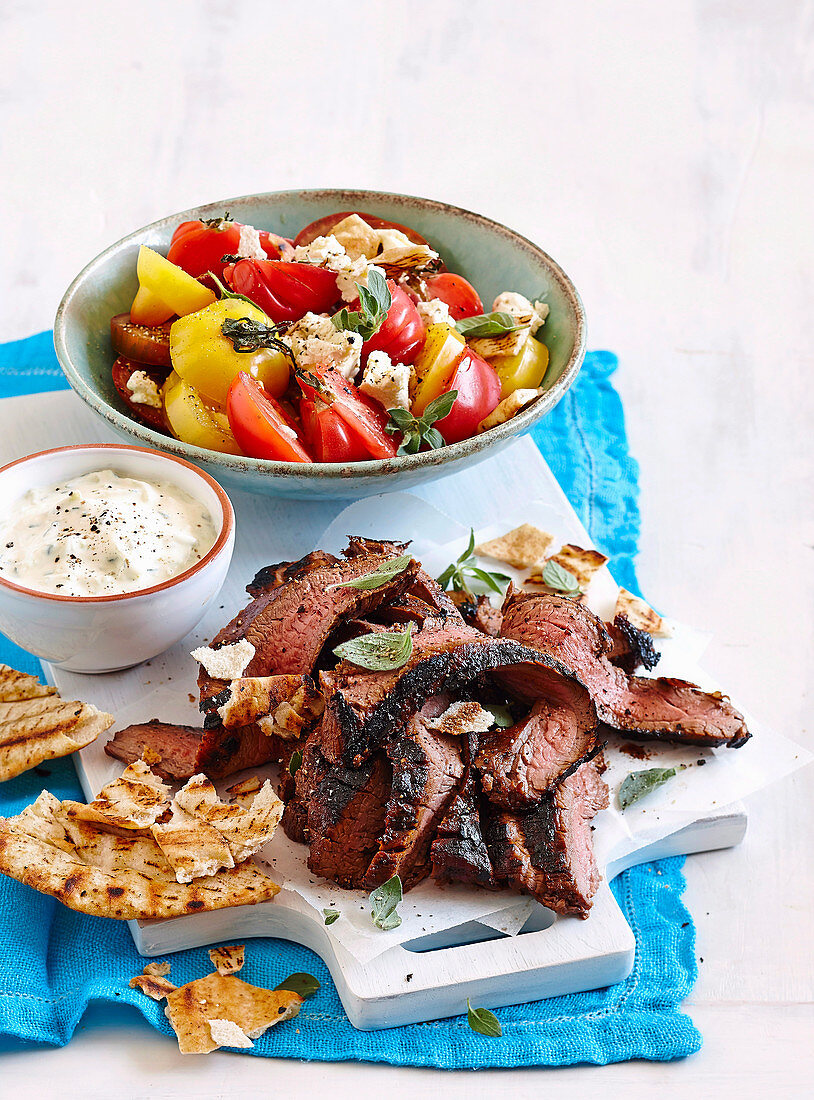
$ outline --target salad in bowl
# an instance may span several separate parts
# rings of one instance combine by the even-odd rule
[[[508,286],[484,306],[478,288],[446,264],[444,254],[412,227],[356,210],[343,210],[310,222],[292,239],[237,219],[224,213],[183,221],[174,228],[166,253],[142,243],[136,258],[138,288],[129,310],[111,317],[112,381],[131,418],[153,430],[204,451],[293,464],[358,463],[434,451],[478,437],[511,420],[543,395],[550,354],[545,339],[549,306],[542,296],[529,298]]]

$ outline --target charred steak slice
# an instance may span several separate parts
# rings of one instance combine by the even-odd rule
[[[105,752],[110,756],[127,764],[139,759],[146,753],[148,763],[153,771],[168,782],[185,780],[196,774],[196,760],[204,731],[194,727],[164,723],[158,719],[152,719],[145,723],[132,725],[117,731],[112,739],[105,746]]]
[[[584,605],[560,596],[511,593],[505,603],[502,634],[559,661],[586,685],[591,694],[601,721],[611,728],[623,732],[628,738],[659,739],[708,747],[741,747],[750,737],[742,716],[725,695],[705,692],[687,681],[665,678],[648,679],[629,675],[609,661],[612,643],[604,624]]]
[[[558,913],[587,917],[600,879],[593,854],[591,821],[597,812],[608,805],[608,790],[594,763],[589,761],[564,780],[531,811],[518,813],[488,804],[485,809],[484,833],[496,876]]]
[[[611,649],[607,655],[609,660],[629,674],[633,674],[640,666],[650,671],[655,668],[661,656],[655,649],[652,635],[630,624],[627,614],[621,613],[616,615],[613,621],[605,624],[611,641]]]
[[[451,597],[463,619],[469,625],[492,637],[499,637],[502,621],[502,611],[492,605],[487,595],[471,596],[467,593],[452,593]]]
[[[253,598],[287,582],[299,579],[307,573],[319,568],[333,565],[339,560],[333,555],[321,550],[313,550],[297,561],[283,562],[267,566],[258,571],[251,583],[247,586],[246,590]]]
[[[329,879],[344,888],[357,888],[362,886],[372,857],[377,850],[385,825],[385,808],[390,791],[391,771],[387,758],[379,753],[359,769],[350,769],[320,761],[322,775],[308,802],[307,827],[311,845],[307,865],[314,874]]]
[[[385,814],[384,829],[378,849],[370,862],[364,881],[365,887],[372,888],[398,874],[406,891],[430,874],[429,853],[437,825],[443,817],[463,778],[464,769],[459,738],[437,733],[427,727],[424,715],[418,713],[413,717],[402,736],[394,737],[387,749],[392,766],[392,786]]]
[[[527,807],[535,803],[558,782],[573,772],[584,762],[602,749],[595,736],[596,724],[594,716],[588,711],[581,716],[572,706],[553,703],[541,698],[536,702],[527,717],[510,728],[496,730],[482,736],[476,764],[481,776],[482,788],[491,801],[510,809]]]
[[[496,887],[488,851],[482,834],[479,809],[480,793],[474,759],[477,752],[478,736],[471,732],[463,741],[465,769],[462,781],[437,828],[430,850],[433,877],[440,882],[460,882],[487,887]]]

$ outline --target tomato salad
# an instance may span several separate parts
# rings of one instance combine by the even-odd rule
[[[130,311],[111,320],[114,386],[136,419],[183,441],[210,450],[289,462],[352,462],[411,454],[464,440],[508,420],[538,396],[548,367],[548,349],[537,336],[549,307],[510,290],[499,294],[487,313],[476,289],[461,275],[448,271],[438,253],[413,229],[366,214],[341,212],[312,223],[292,240],[223,218],[179,224],[166,257],[143,245],[137,260],[139,288]]]

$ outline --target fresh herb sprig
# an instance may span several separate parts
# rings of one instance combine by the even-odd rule
[[[483,1008],[473,1008],[468,997],[467,1000],[467,1021],[470,1028],[474,1031],[488,1037],[502,1037],[502,1028],[497,1018],[490,1010]]]
[[[360,311],[350,311],[345,307],[332,317],[333,323],[338,330],[359,333],[366,342],[381,328],[392,303],[392,296],[386,280],[379,271],[371,268],[367,280],[367,286],[356,284],[359,294]]]
[[[412,559],[410,555],[404,555],[384,562],[371,572],[349,580],[340,582],[327,586],[327,591],[341,587],[353,588],[365,591],[375,590],[392,580],[406,569]]]
[[[419,418],[403,408],[393,408],[388,410],[390,419],[385,430],[390,434],[402,433],[403,439],[398,449],[398,455],[416,454],[425,443],[431,450],[446,446],[442,433],[433,425],[448,415],[458,395],[458,390],[452,390],[440,395],[428,404],[423,414]]]
[[[293,779],[303,762],[302,752],[299,750],[294,750],[289,760],[288,769],[289,774]]]
[[[384,883],[372,891],[369,896],[371,904],[371,914],[374,925],[385,932],[401,926],[402,918],[396,911],[403,898],[403,889],[400,877],[396,874]]]
[[[623,812],[640,799],[652,792],[674,777],[679,769],[675,767],[669,768],[653,768],[628,774],[620,786],[618,797],[620,807]]]
[[[281,338],[281,328],[276,325],[270,325],[245,317],[241,318],[226,318],[221,327],[222,334],[232,342],[235,352],[240,353],[250,353],[263,349],[273,349],[281,352],[294,362],[293,351]]]
[[[502,594],[502,586],[509,582],[510,577],[499,572],[490,572],[476,566],[474,554],[475,544],[474,530],[470,528],[470,539],[467,547],[454,563],[451,563],[437,579],[440,586],[445,590],[451,586],[454,591],[466,593],[472,597],[473,594],[467,582],[474,579],[479,581],[496,593]]]
[[[324,926],[330,926],[340,918],[341,914],[338,910],[327,908],[323,908]]]
[[[332,651],[336,656],[349,661],[357,666],[373,671],[390,671],[403,667],[409,660],[413,650],[412,633],[414,623],[409,623],[405,631],[385,631],[367,634],[340,644]]]
[[[499,311],[470,317],[463,318],[457,321],[455,327],[459,334],[467,338],[498,337],[527,326],[520,325],[515,317],[508,313]]]
[[[576,576],[553,559],[549,559],[545,564],[542,573],[542,582],[555,591],[569,597],[574,597],[582,594],[582,589]]]
[[[314,995],[321,988],[321,984],[313,975],[302,972],[297,972],[290,975],[276,986],[274,990],[283,990],[298,994],[301,998],[306,999]]]

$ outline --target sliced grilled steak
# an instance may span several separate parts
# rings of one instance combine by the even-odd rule
[[[501,668],[501,679],[522,698],[534,701],[540,697],[571,702],[589,712],[592,706],[586,690],[559,662],[507,639],[493,639],[461,623],[448,621],[442,626],[435,622],[413,635],[413,652],[408,664],[392,672],[369,672],[343,661],[330,673],[320,673],[320,685],[326,698],[326,709],[322,724],[322,749],[329,760],[354,768],[385,743],[392,734],[401,730],[427,699],[442,692],[457,693],[482,674]]]
[[[609,660],[629,674],[633,674],[640,666],[650,671],[655,668],[662,656],[655,649],[652,635],[630,624],[627,614],[621,613],[616,615],[612,623],[605,623],[611,642],[611,650],[607,655]]]
[[[437,733],[427,727],[425,720],[428,716],[418,713],[410,721],[403,735],[394,737],[387,748],[392,767],[392,787],[386,809],[384,828],[380,843],[365,876],[364,885],[369,888],[376,887],[398,873],[406,890],[426,878],[431,868],[429,854],[435,832],[460,784],[464,773],[460,739]]]
[[[110,756],[127,764],[139,759],[146,752],[151,769],[169,782],[185,780],[196,774],[196,762],[204,731],[194,727],[164,723],[158,719],[152,719],[146,723],[131,725],[116,732],[113,739],[105,745],[105,752]]]
[[[629,675],[608,660],[613,644],[602,621],[583,605],[560,596],[510,593],[505,604],[502,634],[557,660],[583,682],[591,693],[600,721],[634,739],[659,739],[708,747],[726,746],[736,748],[745,744],[750,735],[742,716],[722,693],[707,693],[687,681],[668,678],[648,679]]]
[[[371,860],[378,848],[385,824],[385,808],[390,791],[391,771],[387,758],[379,753],[359,769],[348,769],[341,766],[327,766],[308,803],[307,824],[311,847],[307,863],[312,873],[327,878],[345,888],[358,888],[362,885]]]
[[[600,877],[594,860],[590,822],[597,812],[608,805],[608,790],[595,765],[591,762],[583,765],[561,783],[531,811],[517,813],[490,805],[485,808],[484,832],[495,875],[557,913],[587,917]]]
[[[267,566],[258,571],[251,583],[247,586],[246,590],[253,598],[285,583],[298,579],[315,569],[335,564],[339,560],[335,556],[321,550],[316,550],[310,552],[297,561],[283,562]]]
[[[443,621],[451,617],[455,621],[461,620],[455,604],[451,598],[423,568],[419,568],[408,591],[408,596],[413,596],[433,609]],[[411,542],[385,541],[375,540],[357,536],[349,536],[348,546],[342,553],[347,557],[352,558],[367,554],[381,554],[394,557],[404,555]]]
[[[451,598],[465,622],[469,625],[492,637],[499,637],[502,620],[502,613],[500,609],[493,606],[486,595],[471,596],[466,593],[452,593]]]
[[[481,776],[482,788],[491,801],[510,809],[524,808],[534,804],[555,785],[602,748],[595,736],[596,720],[588,711],[581,717],[571,706],[558,704],[542,699],[535,703],[528,715],[514,726],[482,734],[476,764]]]
[[[349,558],[383,555],[389,557],[398,557],[404,555],[410,545],[410,541],[403,542],[394,540],[375,540],[360,536],[348,535],[348,545],[342,552],[344,557]]]
[[[481,830],[479,807],[480,795],[478,776],[474,763],[478,740],[477,734],[470,734],[463,742],[465,770],[461,783],[438,826],[430,850],[433,877],[440,882],[462,882],[487,887],[496,886],[488,851]]]

